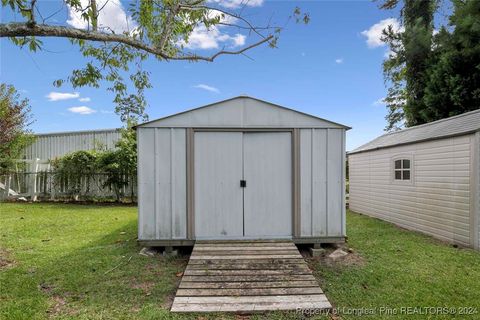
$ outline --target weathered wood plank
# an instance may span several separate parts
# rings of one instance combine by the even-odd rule
[[[238,296],[220,297],[216,296],[210,297],[176,297],[173,301],[180,303],[229,303],[233,304],[250,303],[253,301],[260,303],[285,302],[297,303],[306,302],[323,302],[328,301],[324,294],[313,294],[311,295],[291,295],[269,296]]]
[[[249,263],[241,262],[227,262],[219,264],[189,264],[185,270],[301,270],[308,271],[310,270],[307,265],[303,264],[288,263],[282,264],[273,264],[263,263],[247,262]]]
[[[252,239],[254,240],[197,240],[195,245],[210,244],[218,245],[225,244],[247,244],[251,245],[260,244],[269,244],[269,245],[274,243],[281,244],[292,244],[292,241],[289,239],[262,239],[256,240]]]
[[[194,252],[203,251],[221,251],[219,250],[238,251],[246,250],[255,251],[259,251],[280,250],[298,250],[294,245],[286,246],[255,246],[257,247],[250,246],[244,245],[246,246],[226,246],[222,247],[216,246],[201,246],[197,247],[197,245],[194,249]]]
[[[193,251],[191,256],[209,256],[207,255],[216,256],[233,256],[256,255],[294,255],[298,257],[300,256],[297,249],[293,249],[289,250],[263,250],[259,251],[255,250],[230,251],[220,250],[198,251]]]
[[[171,310],[173,312],[249,312],[279,311],[282,310],[296,310],[297,308],[306,309],[313,309],[326,310],[332,308],[331,304],[328,302],[313,302],[291,303],[287,302],[277,303],[272,302],[270,303],[259,303],[237,304],[191,304],[175,303]]]
[[[189,260],[227,260],[234,259],[238,260],[247,259],[299,259],[298,255],[294,254],[283,254],[279,255],[274,254],[270,255],[249,255],[233,256],[229,256],[207,255],[192,255]]]
[[[200,259],[190,260],[188,264],[191,265],[219,265],[227,263],[242,263],[242,264],[249,263],[257,263],[277,265],[297,263],[300,264],[305,264],[303,258],[291,258],[285,259],[277,258],[255,259],[243,259],[240,261],[232,258],[231,260],[216,260],[206,259],[204,260]]]
[[[283,281],[306,280],[310,280],[314,281],[315,279],[313,275],[310,274],[306,275],[259,275],[237,276],[183,276],[182,281],[208,282],[235,282],[256,281],[260,282],[271,281]]]
[[[305,287],[318,287],[318,283],[316,281],[308,280],[302,281],[278,281],[256,282],[196,282],[182,281],[179,286],[180,289],[189,289],[187,288],[196,289],[194,288],[202,289],[200,288],[206,289],[225,288],[225,289],[229,288],[233,289],[238,288],[248,289],[249,288],[281,288],[298,287],[296,288]]]
[[[311,274],[310,270],[212,270],[186,270],[184,273],[185,276],[189,276],[216,275],[222,276],[235,275],[300,275]]]
[[[184,296],[184,297],[199,296],[269,296],[273,295],[277,296],[282,295],[302,295],[321,294],[324,292],[318,287],[308,287],[304,288],[253,288],[245,289],[241,288],[237,289],[226,289],[222,288],[214,289],[178,289],[175,296],[179,297]]]

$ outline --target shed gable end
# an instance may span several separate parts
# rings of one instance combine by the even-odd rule
[[[226,127],[247,128],[279,128],[286,127],[290,128],[294,127],[299,128],[340,128],[347,129],[345,126],[293,110],[250,97],[237,97],[195,109],[187,111],[163,118],[142,124],[138,127],[218,127],[222,128]]]

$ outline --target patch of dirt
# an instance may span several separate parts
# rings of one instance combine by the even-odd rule
[[[173,293],[165,296],[164,300],[161,304],[162,307],[168,310],[170,310],[173,303],[175,297],[175,293]]]
[[[310,268],[312,269],[312,263],[320,263],[331,267],[348,266],[364,266],[366,263],[365,259],[357,252],[345,244],[341,245],[329,246],[324,247],[325,251],[324,255],[317,257],[311,257],[308,251],[302,251],[302,255],[306,258]],[[339,248],[348,253],[345,257],[334,260],[328,257],[329,255]]]
[[[16,261],[13,258],[9,250],[1,248],[0,249],[0,270],[5,270],[13,267],[16,265]]]
[[[52,317],[56,315],[60,314],[67,304],[64,298],[59,296],[53,296],[51,299],[53,300],[53,304],[47,311],[48,314]]]
[[[59,315],[66,315],[70,317],[74,317],[78,315],[78,311],[71,308],[64,297],[58,295],[54,295],[50,298],[52,302],[52,303],[51,307],[46,311],[50,319],[51,318],[55,318]]]
[[[131,286],[131,288],[135,289],[139,289],[143,291],[145,295],[150,295],[151,293],[151,291],[155,285],[156,284],[152,281],[148,281],[146,282],[139,282],[133,283]]]
[[[345,256],[344,258],[334,262],[331,261],[333,265],[337,264],[347,266],[364,266],[366,263],[364,258],[357,253],[356,252],[352,252]]]
[[[46,294],[51,295],[53,290],[55,289],[55,286],[47,283],[42,282],[42,283],[38,284],[40,285],[38,286],[41,291]]]
[[[132,307],[131,306],[130,311],[133,313],[139,313],[141,311],[141,307],[137,305],[136,305]]]

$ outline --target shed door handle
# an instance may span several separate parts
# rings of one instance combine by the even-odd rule
[[[246,180],[240,180],[240,187],[245,188],[246,186]]]

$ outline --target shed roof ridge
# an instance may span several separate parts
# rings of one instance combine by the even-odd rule
[[[477,109],[450,117],[427,123],[420,125],[407,128],[393,132],[385,133],[368,142],[363,144],[349,152],[349,154],[374,150],[423,141],[467,134],[479,131],[480,129],[480,109]]]

